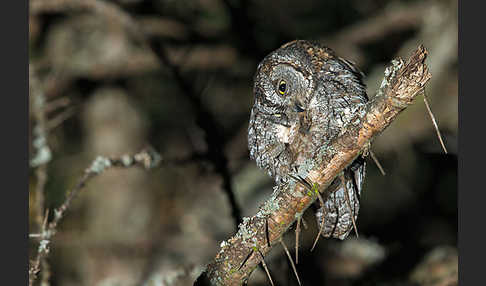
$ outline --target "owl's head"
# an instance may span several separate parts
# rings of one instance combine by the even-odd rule
[[[256,106],[260,112],[270,115],[280,116],[286,114],[297,113],[305,111],[311,94],[314,89],[314,82],[311,69],[312,65],[310,59],[301,48],[296,45],[300,41],[295,41],[281,47],[264,58],[258,66],[254,81],[254,91]]]

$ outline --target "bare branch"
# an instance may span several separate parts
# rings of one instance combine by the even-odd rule
[[[385,70],[385,77],[376,95],[355,117],[337,138],[323,147],[312,161],[308,162],[310,167],[305,179],[313,184],[318,184],[320,192],[327,198],[326,190],[333,180],[364,151],[373,139],[385,129],[413,100],[424,87],[431,76],[424,62],[428,53],[423,46],[419,46],[406,63],[401,59],[393,60],[392,65]],[[257,265],[263,261],[263,256],[271,250],[266,241],[265,228],[265,220],[268,219],[270,245],[273,246],[295,221],[317,198],[302,185],[292,181],[288,183],[275,186],[272,196],[261,207],[257,214],[249,218],[244,218],[239,227],[239,231],[222,245],[221,249],[202,275],[207,277],[213,285],[239,285],[248,278]],[[248,253],[248,249],[258,249],[262,255],[253,255],[249,257],[244,266],[238,269]]]
[[[158,165],[161,159],[159,154],[151,148],[147,148],[134,155],[125,155],[119,158],[110,158],[99,156],[93,161],[89,168],[85,169],[84,173],[78,183],[69,193],[61,206],[54,210],[54,219],[47,225],[47,213],[45,214],[42,229],[42,233],[38,234],[29,235],[29,237],[38,237],[40,240],[36,259],[31,264],[29,268],[29,285],[33,285],[34,281],[37,279],[37,275],[40,270],[41,261],[43,261],[47,256],[49,252],[49,244],[52,238],[56,233],[58,225],[65,215],[65,213],[70,206],[72,201],[89,181],[91,179],[102,173],[106,170],[113,167],[125,167],[140,166],[146,169],[154,168]]]

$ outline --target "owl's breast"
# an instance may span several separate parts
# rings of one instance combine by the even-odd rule
[[[291,129],[292,128],[281,125],[277,125],[275,128],[276,130],[275,134],[277,138],[278,141],[282,143],[287,144],[291,141]]]

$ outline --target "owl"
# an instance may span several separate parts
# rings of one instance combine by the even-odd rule
[[[258,66],[254,80],[254,104],[251,110],[250,121],[248,129],[248,145],[251,158],[274,179],[276,184],[282,184],[298,178],[302,167],[310,160],[314,160],[330,140],[338,136],[360,108],[368,101],[362,74],[354,64],[335,55],[332,50],[318,43],[301,40],[296,40],[282,46],[265,57]],[[359,201],[365,174],[365,160],[360,156],[344,170],[343,176],[336,178],[328,188],[329,196],[324,198],[324,204],[317,207],[316,217],[323,236],[345,239],[353,227],[353,221],[357,219],[359,207]]]

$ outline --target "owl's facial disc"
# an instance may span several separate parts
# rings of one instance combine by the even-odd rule
[[[297,101],[296,99],[296,102],[294,104],[294,108],[296,112],[300,113],[305,111],[306,110],[302,107],[302,103]]]
[[[281,104],[282,107],[289,112],[301,112],[305,111],[307,102],[307,93],[310,88],[310,83],[309,79],[305,78],[304,73],[290,64],[282,63],[276,65],[270,72],[269,77],[270,85],[273,85],[273,94],[276,95]],[[272,93],[272,91],[268,91],[266,92]]]

